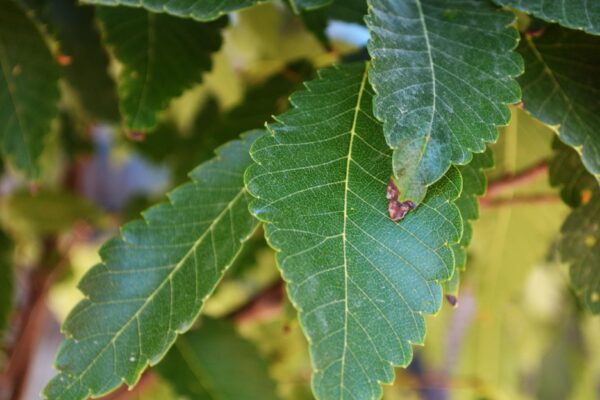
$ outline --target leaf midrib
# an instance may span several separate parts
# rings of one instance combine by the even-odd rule
[[[430,67],[432,83],[432,90],[433,100],[430,120],[427,132],[420,150],[416,166],[417,171],[424,157],[425,152],[431,137],[433,125],[433,121],[435,116],[437,104],[436,83],[436,79],[432,54],[432,48],[429,39],[428,29],[425,21],[425,17],[420,0],[415,0],[419,12],[419,16],[425,40]]]
[[[344,389],[344,383],[345,373],[344,375],[346,353],[348,348],[347,340],[348,338],[348,317],[349,313],[348,304],[348,272],[347,249],[346,243],[347,239],[346,233],[347,229],[348,209],[348,194],[350,190],[349,186],[350,168],[352,160],[353,141],[356,134],[356,129],[362,98],[365,88],[369,70],[365,68],[358,93],[357,100],[354,110],[352,125],[350,131],[350,136],[346,166],[344,200],[342,240],[343,246],[344,286],[344,338],[342,358],[341,362],[340,381],[340,389]],[[341,398],[343,398],[343,392],[341,391]]]
[[[140,314],[158,293],[165,286],[167,282],[171,281],[173,277],[180,269],[186,260],[193,255],[194,251],[202,242],[206,236],[216,225],[221,219],[246,192],[246,188],[242,188],[239,193],[235,196],[219,214],[200,237],[195,241],[193,245],[156,289],[148,296],[144,302],[131,318],[126,322],[120,330],[116,332],[110,341],[101,349],[90,363],[73,382],[68,385],[61,394],[59,398],[73,386],[77,382],[81,381],[87,373],[95,364],[100,357],[120,336],[134,320],[138,319]]]

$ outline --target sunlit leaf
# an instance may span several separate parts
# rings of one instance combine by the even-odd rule
[[[425,331],[423,315],[436,312],[442,303],[440,281],[447,280],[454,271],[454,260],[451,246],[459,241],[462,231],[461,215],[453,203],[460,193],[462,182],[459,172],[453,167],[430,191],[422,206],[398,223],[392,222],[387,213],[386,189],[391,165],[391,151],[385,142],[381,124],[371,115],[372,94],[367,78],[366,66],[360,63],[322,70],[319,79],[306,84],[307,90],[291,96],[293,109],[277,118],[277,123],[269,125],[270,135],[257,140],[251,151],[255,163],[246,174],[247,188],[256,199],[251,205],[252,212],[264,222],[269,244],[278,251],[278,263],[287,282],[289,295],[299,312],[302,325],[309,342],[314,371],[313,386],[318,399],[335,399],[346,398],[375,399],[381,396],[380,384],[392,382],[394,375],[393,365],[407,366],[412,356],[411,344],[422,343]]]
[[[191,181],[170,193],[169,201],[148,209],[144,214],[144,220],[138,220],[124,226],[121,234],[104,245],[100,252],[103,261],[88,272],[79,285],[86,298],[77,305],[62,326],[67,337],[60,348],[56,363],[59,373],[44,390],[44,396],[51,400],[84,399],[109,393],[123,382],[133,386],[146,366],[156,364],[176,340],[177,333],[185,332],[196,318],[205,300],[211,293],[239,252],[243,243],[256,228],[257,222],[248,211],[249,196],[244,188],[242,174],[250,162],[249,146],[263,131],[256,131],[219,149],[214,159],[201,165],[190,174]]]

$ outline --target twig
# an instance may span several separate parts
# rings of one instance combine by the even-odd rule
[[[265,318],[273,315],[279,312],[283,303],[284,293],[283,281],[279,280],[275,283],[261,292],[244,305],[228,314],[227,317],[232,319],[237,323],[243,323],[252,320]]]
[[[512,174],[507,174],[490,182],[486,193],[485,198],[492,198],[497,196],[501,193],[514,188],[524,186],[533,182],[541,175],[546,174],[548,170],[548,164],[547,160],[544,160],[522,171]]]
[[[501,207],[518,205],[533,204],[550,204],[557,203],[561,201],[559,196],[551,194],[534,194],[532,195],[511,197],[509,198],[489,198],[485,197],[481,199],[480,204],[483,208],[494,207]]]

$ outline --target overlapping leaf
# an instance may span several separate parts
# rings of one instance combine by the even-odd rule
[[[522,87],[525,108],[535,117],[547,124],[555,127],[562,141],[574,147],[581,154],[585,167],[600,180],[600,76],[597,72],[600,68],[600,37],[591,36],[581,32],[561,28],[556,25],[548,27],[537,39],[527,35],[518,48],[525,61],[526,72],[519,80]]]
[[[456,200],[456,204],[460,211],[462,217],[464,230],[460,242],[453,246],[456,269],[453,278],[446,286],[446,291],[450,294],[456,295],[458,291],[460,272],[465,270],[467,259],[467,250],[472,238],[472,230],[471,221],[475,220],[479,218],[479,207],[478,198],[484,194],[487,186],[487,180],[484,171],[493,167],[494,163],[492,151],[488,148],[484,153],[475,154],[471,162],[465,166],[458,167],[463,179],[463,188],[459,198]]]
[[[119,77],[118,87],[121,111],[127,128],[138,131],[148,131],[157,125],[157,113],[165,109],[171,100],[196,83],[200,82],[203,73],[211,68],[211,54],[221,46],[221,29],[226,21],[222,20],[206,24],[162,14],[156,14],[140,9],[106,7],[98,9],[98,14],[103,24],[107,43],[111,45],[117,58],[124,65]]]
[[[268,375],[267,366],[254,346],[239,336],[231,323],[225,321],[204,318],[200,328],[180,337],[162,362],[158,365],[158,372],[172,384],[179,393],[189,399],[198,400],[235,400],[248,399],[273,400],[277,398],[275,391],[275,384]]]
[[[53,58],[36,26],[19,6],[11,0],[0,0],[0,73],[0,150],[6,159],[12,162],[31,177],[38,175],[38,159],[42,151],[45,139],[50,130],[51,122],[58,114],[57,104],[59,99],[58,82],[59,72]]]
[[[530,13],[539,18],[547,21],[556,22],[568,27],[578,29],[582,29],[593,34],[600,34],[600,2],[593,0],[554,0],[550,1],[546,0],[493,0],[498,4],[512,7],[525,12]]]
[[[523,66],[519,56],[511,50],[516,47],[519,35],[510,25],[514,19],[513,15],[498,10],[486,1],[466,0],[450,2],[443,0],[369,0],[369,14],[366,20],[371,33],[371,39],[368,46],[373,62],[369,78],[377,94],[374,105],[376,117],[383,122],[386,140],[394,150],[393,169],[401,190],[401,200],[410,199],[418,203],[423,199],[428,186],[437,181],[448,169],[451,164],[467,164],[473,153],[483,152],[486,144],[497,140],[497,126],[507,124],[511,115],[505,104],[520,101],[520,90],[514,78],[522,72]]]
[[[454,260],[451,246],[459,241],[462,231],[461,216],[453,201],[460,195],[462,182],[459,172],[453,168],[431,188],[422,205],[399,223],[392,222],[387,214],[386,188],[391,166],[391,151],[385,142],[381,125],[373,116],[371,110],[373,94],[368,84],[365,64],[352,64],[322,71],[318,80],[308,83],[306,91],[296,93],[291,99],[294,108],[278,118],[278,122],[268,126],[272,134],[259,139],[250,151],[256,163],[247,170],[246,179],[248,190],[257,199],[251,203],[252,212],[264,222],[267,240],[278,252],[278,262],[288,286],[289,295],[299,312],[304,331],[309,341],[314,370],[313,387],[318,399],[375,399],[381,396],[380,383],[390,383],[394,376],[393,365],[408,365],[412,355],[411,343],[422,343],[425,329],[423,315],[437,312],[441,299],[441,282],[453,274]]]
[[[594,177],[586,171],[574,149],[560,143],[555,143],[555,155],[550,165],[550,181],[553,185],[561,187],[561,195],[564,201],[574,209],[567,218],[561,229],[562,237],[559,243],[559,250],[564,261],[570,264],[571,282],[576,292],[591,312],[600,314],[600,189]]]
[[[175,341],[177,334],[187,330],[198,314],[205,300],[212,292],[226,270],[240,251],[242,244],[256,228],[257,222],[248,211],[249,196],[244,188],[242,175],[250,161],[249,146],[263,131],[256,131],[221,148],[216,158],[202,165],[190,174],[192,181],[180,187],[169,195],[170,202],[161,204],[146,211],[143,219],[125,225],[120,236],[106,243],[101,251],[102,263],[94,267],[81,281],[80,288],[87,297],[77,305],[63,325],[66,337],[57,357],[56,365],[60,372],[44,389],[44,396],[51,400],[85,399],[91,396],[97,397],[113,390],[123,382],[133,385],[148,364],[156,364]]]
[[[84,2],[92,4],[111,6],[126,6],[146,9],[154,13],[166,13],[175,16],[185,18],[191,18],[200,21],[209,21],[214,20],[228,13],[252,6],[268,0],[140,0],[84,0]]]

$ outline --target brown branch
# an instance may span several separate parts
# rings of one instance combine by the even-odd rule
[[[0,382],[5,391],[6,398],[14,400],[22,399],[26,384],[31,360],[47,316],[47,310],[46,303],[48,291],[66,263],[65,256],[57,260],[56,247],[56,238],[44,241],[44,249],[41,259],[49,263],[27,271],[27,279],[28,285],[27,296],[20,313],[14,321],[12,333],[16,340],[7,350],[7,363],[4,370],[0,374]]]
[[[284,286],[282,280],[278,280],[276,283],[265,289],[239,308],[230,313],[225,317],[232,319],[237,323],[243,323],[252,320],[267,318],[279,312],[282,306],[284,298]]]
[[[518,205],[535,204],[552,204],[557,203],[561,201],[558,195],[551,194],[535,194],[531,195],[527,195],[505,198],[489,198],[485,197],[481,199],[480,204],[483,208],[501,207]]]
[[[513,174],[507,174],[497,179],[490,181],[484,198],[491,198],[496,197],[500,194],[514,188],[526,186],[536,180],[540,176],[547,173],[548,169],[548,163],[546,159],[526,169]]]

